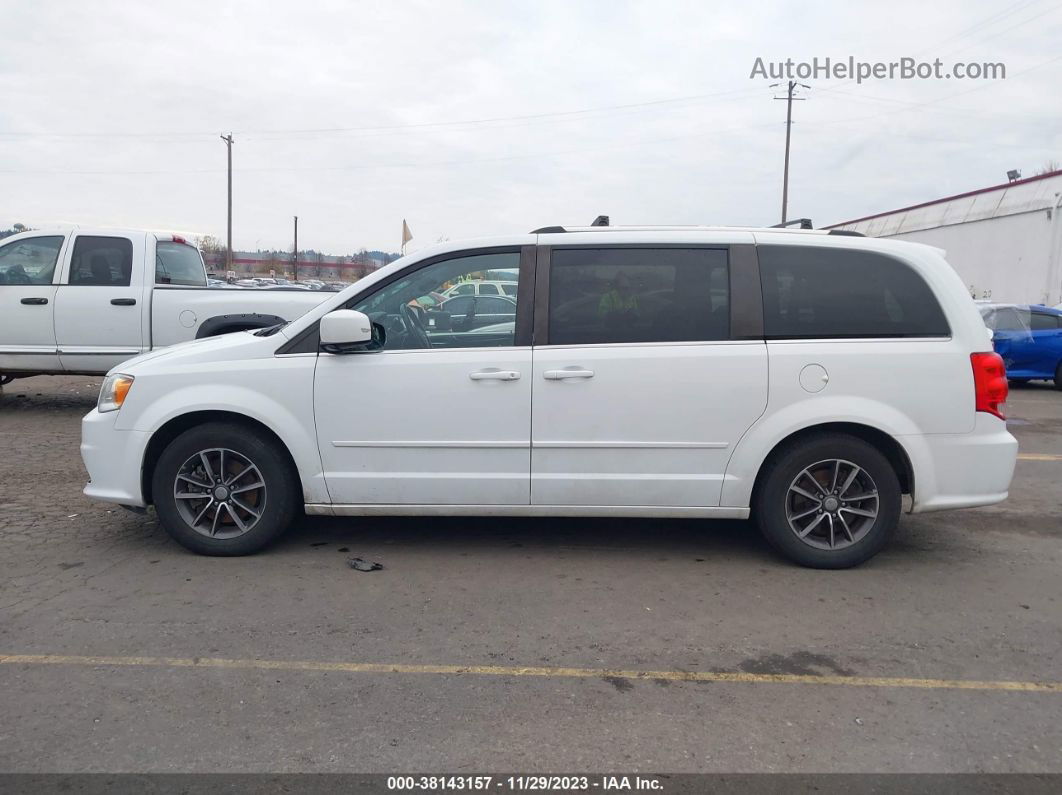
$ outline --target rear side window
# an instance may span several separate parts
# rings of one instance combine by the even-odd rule
[[[764,307],[764,332],[767,339],[905,337],[941,337],[950,333],[946,319],[933,293],[917,272],[899,260],[873,252],[805,246],[780,246],[762,245],[757,248],[760,267]]]
[[[729,338],[729,296],[728,255],[725,249],[580,248],[552,250],[549,281],[549,345],[640,342],[705,341],[721,340]]]
[[[30,285],[51,284],[58,256],[64,240],[64,236],[44,236],[9,242],[0,248],[0,285]]]
[[[130,286],[131,280],[133,251],[132,242],[127,238],[99,236],[79,236],[75,238],[70,270],[69,286]]]
[[[1059,319],[1057,316],[1033,312],[1031,315],[1031,328],[1033,331],[1042,330],[1057,330],[1059,327]]]
[[[206,273],[199,251],[192,246],[182,243],[158,241],[156,248],[156,257],[155,280],[156,284],[206,287]]]

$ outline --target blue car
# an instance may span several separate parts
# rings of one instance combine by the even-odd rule
[[[1004,359],[1008,379],[1019,384],[1034,379],[1054,380],[1055,389],[1062,389],[1062,310],[1040,305],[980,304],[979,309],[987,327],[993,331],[993,343],[995,351]]]

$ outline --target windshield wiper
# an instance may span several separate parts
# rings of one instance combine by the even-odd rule
[[[266,337],[271,336],[290,323],[290,321],[281,323],[254,331],[253,334],[260,337]]]

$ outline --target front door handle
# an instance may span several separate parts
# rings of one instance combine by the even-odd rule
[[[572,378],[591,378],[596,374],[592,370],[577,368],[572,369],[548,370],[543,373],[546,380],[562,380]]]
[[[24,305],[48,305],[48,299],[40,297],[29,297],[27,298],[22,298],[20,303]]]
[[[476,381],[487,380],[514,381],[520,379],[520,372],[512,370],[505,370],[489,369],[486,370],[474,372],[469,375],[470,379]]]
[[[134,306],[136,303],[136,299],[132,298],[115,298],[110,301],[111,305],[120,306]]]

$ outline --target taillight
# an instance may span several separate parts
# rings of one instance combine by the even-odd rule
[[[993,352],[971,353],[971,361],[974,375],[976,410],[986,412],[1005,420],[1006,401],[1009,391],[1003,359],[999,354]]]

